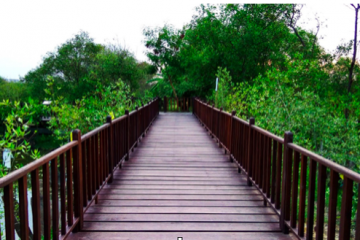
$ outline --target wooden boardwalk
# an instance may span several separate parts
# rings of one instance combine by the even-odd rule
[[[114,239],[159,240],[176,240],[182,236],[183,240],[258,239],[292,239],[293,235],[286,235],[280,232],[279,225],[279,218],[270,207],[264,207],[262,197],[255,187],[247,187],[246,182],[246,176],[238,173],[236,166],[230,162],[229,158],[200,125],[196,118],[191,113],[160,113],[147,135],[131,155],[129,161],[124,163],[123,167],[115,172],[113,183],[107,185],[99,194],[98,203],[91,205],[84,215],[84,231],[70,235],[67,239]]]

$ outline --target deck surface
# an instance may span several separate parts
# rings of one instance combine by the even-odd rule
[[[264,207],[261,195],[255,188],[246,186],[246,176],[238,173],[236,167],[200,125],[196,118],[189,113],[160,113],[147,135],[131,155],[130,160],[114,173],[114,182],[108,185],[99,193],[98,204],[93,204],[84,215],[84,232],[71,234],[68,239],[122,239],[145,240],[177,240],[179,236],[186,240],[284,239],[292,239],[292,235],[285,235],[280,232],[279,225],[279,218],[270,207]]]

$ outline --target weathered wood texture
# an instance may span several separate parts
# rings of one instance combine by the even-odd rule
[[[84,225],[82,232],[70,234],[69,239],[167,239],[175,239],[182,236],[184,240],[209,239],[292,239],[293,235],[286,235],[280,232],[278,215],[269,207],[264,206],[262,196],[254,186],[248,186],[246,175],[238,173],[237,166],[229,161],[229,159],[199,123],[194,116],[188,113],[161,113],[133,153],[130,156],[130,160],[124,163],[121,168],[114,172],[112,183],[105,186],[99,193],[97,204],[93,203],[84,214]]]

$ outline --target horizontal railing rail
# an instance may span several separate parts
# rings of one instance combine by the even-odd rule
[[[283,139],[255,125],[255,118],[250,118],[248,122],[236,117],[234,112],[229,114],[206,103],[197,98],[193,98],[193,113],[201,123],[225,150],[229,154],[231,162],[235,160],[240,170],[247,174],[249,186],[254,185],[260,192],[264,199],[264,205],[269,204],[280,217],[280,228],[285,234],[290,231],[300,239],[313,239],[314,235],[318,239],[340,239],[349,239],[353,237],[360,240],[360,195],[359,191],[360,181],[360,175],[355,172],[316,154],[293,143],[293,136],[292,132],[286,132]],[[354,206],[356,210],[356,223],[352,224],[352,212]],[[353,197],[356,193],[358,202],[355,207]],[[327,188],[329,192],[328,202],[325,198]],[[337,207],[339,198],[341,198],[341,207]],[[327,211],[327,223],[324,219]],[[339,182],[343,183],[342,187]]]
[[[108,116],[105,124],[83,135],[78,129],[72,132],[73,141],[55,150],[35,161],[15,171],[0,179],[0,187],[3,191],[3,199],[5,214],[5,235],[0,235],[0,239],[15,239],[15,230],[21,239],[46,239],[64,239],[72,232],[82,231],[84,213],[93,202],[97,203],[97,197],[99,192],[107,183],[111,183],[114,170],[121,165],[123,161],[129,159],[129,154],[145,134],[153,121],[159,113],[159,99],[157,98],[131,112],[126,111],[126,115],[113,120]],[[31,204],[32,216],[32,231],[29,225],[28,205]],[[19,210],[15,209],[14,201],[19,198]],[[28,203],[28,195],[30,191],[32,202]],[[18,191],[14,190],[17,185]],[[16,230],[16,225],[20,226]]]

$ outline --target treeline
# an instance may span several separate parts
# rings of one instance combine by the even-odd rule
[[[246,119],[254,115],[257,124],[281,136],[288,130],[293,131],[297,143],[335,161],[360,172],[359,156],[360,156],[359,126],[360,114],[359,65],[356,61],[353,70],[353,78],[349,81],[349,71],[352,61],[349,57],[353,49],[353,41],[340,45],[334,53],[327,52],[318,44],[318,35],[321,25],[319,20],[313,31],[306,31],[297,25],[301,16],[302,5],[292,4],[222,4],[218,5],[201,5],[191,21],[181,29],[175,29],[170,25],[144,30],[145,42],[148,57],[161,73],[153,88],[155,94],[161,96],[198,96],[212,102],[228,111],[236,110],[237,115]],[[220,77],[219,91],[215,93],[215,77]]]
[[[123,115],[126,109],[131,110],[153,98],[147,83],[157,71],[152,65],[145,62],[138,62],[130,51],[116,45],[104,45],[98,44],[85,32],[81,32],[62,44],[54,51],[47,54],[40,65],[29,72],[17,82],[9,82],[4,79],[0,78],[0,117],[1,121],[0,128],[0,154],[6,149],[9,149],[14,157],[12,161],[12,170],[16,169],[32,159],[36,159],[50,151],[71,140],[70,133],[75,129],[80,129],[83,134],[103,124],[107,116],[114,118]],[[6,174],[7,170],[0,164],[0,175]],[[47,99],[47,104],[42,103]]]
[[[62,96],[70,101],[74,101],[81,98],[88,93],[93,91],[99,85],[107,86],[116,83],[120,78],[130,87],[135,96],[142,96],[147,88],[146,81],[150,79],[155,72],[155,68],[145,62],[138,62],[129,50],[116,45],[103,45],[95,43],[93,39],[85,32],[80,32],[71,39],[58,47],[54,52],[50,52],[43,58],[43,62],[37,67],[29,72],[17,82],[8,82],[0,77],[0,95],[1,99],[7,99],[25,101],[30,97],[35,100],[42,101],[46,99],[47,95],[43,89],[47,88],[47,80],[48,76],[52,76],[54,80],[54,93],[59,96]]]

